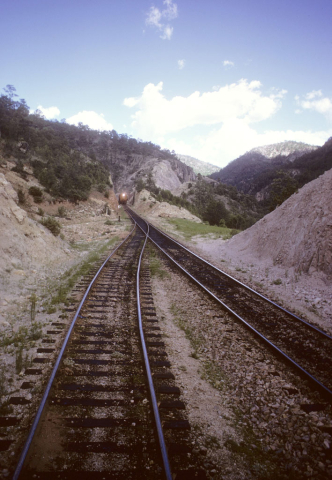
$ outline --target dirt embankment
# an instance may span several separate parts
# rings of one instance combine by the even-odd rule
[[[251,228],[233,238],[228,244],[228,249],[237,250],[241,255],[245,256],[249,253],[258,260],[271,258],[274,265],[279,265],[285,268],[293,268],[299,273],[312,274],[318,272],[322,272],[332,277],[332,169],[315,180],[306,185],[297,193],[293,195],[278,208],[258,222]]]

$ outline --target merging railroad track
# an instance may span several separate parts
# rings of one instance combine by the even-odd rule
[[[206,479],[204,470],[200,466],[200,457],[192,455],[192,435],[180,390],[176,385],[161,335],[151,290],[149,269],[140,267],[146,235],[136,226],[129,236],[107,260],[99,270],[83,298],[67,334],[18,464],[13,479],[106,479],[172,479],[175,474],[177,479]]]
[[[128,211],[145,232],[149,226],[149,237],[177,266],[200,285],[228,311],[240,321],[279,355],[288,362],[323,395],[323,397],[332,403],[332,337],[239,282],[201,258],[173,239],[152,225],[148,224],[131,209],[127,207]]]

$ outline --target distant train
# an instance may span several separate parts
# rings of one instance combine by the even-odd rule
[[[119,204],[126,204],[128,200],[128,196],[127,193],[123,192],[119,195]]]

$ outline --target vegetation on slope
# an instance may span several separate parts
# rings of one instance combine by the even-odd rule
[[[234,186],[223,184],[208,183],[199,173],[197,182],[191,184],[188,193],[182,192],[181,196],[175,196],[168,190],[164,190],[157,187],[154,182],[150,173],[146,182],[139,178],[135,190],[140,191],[144,188],[148,190],[159,201],[164,201],[177,206],[185,208],[192,213],[211,225],[215,225],[229,228],[242,230],[249,227],[264,215],[264,210],[259,207],[258,203],[253,196],[240,193]],[[226,198],[230,208],[226,208],[223,198]]]
[[[202,219],[212,225],[226,226],[233,229],[245,229],[249,227],[264,215],[264,211],[259,207],[258,203],[253,196],[241,193],[233,186],[224,184],[208,183],[199,175],[198,180],[191,192],[193,196],[192,200]],[[224,202],[227,201],[227,208]]]
[[[245,154],[232,162],[219,172],[211,175],[211,178],[237,187],[240,191],[246,194],[259,195],[261,204],[267,209],[271,211],[279,205],[299,188],[321,175],[326,171],[332,168],[332,137],[323,146],[313,150],[300,156],[294,160],[291,154],[287,156],[280,155],[270,159],[266,157],[260,152],[254,150]]]
[[[166,202],[172,205],[185,208],[189,211],[195,215],[199,215],[194,205],[190,202],[186,200],[186,195],[183,195],[180,197],[172,194],[170,190],[166,190],[156,186],[151,173],[149,173],[146,182],[141,178],[138,179],[136,183],[136,191],[139,192],[144,189],[148,190],[157,201],[162,202]]]
[[[8,84],[0,98],[0,134],[4,158],[14,158],[17,164],[15,169],[23,178],[27,177],[23,166],[28,165],[33,167],[34,173],[40,182],[52,196],[66,198],[74,202],[87,199],[92,186],[96,187],[101,191],[106,193],[109,186],[109,172],[111,172],[113,181],[116,181],[124,166],[129,167],[134,155],[151,156],[168,159],[175,162],[179,162],[174,154],[150,142],[143,142],[124,135],[119,135],[115,130],[99,132],[81,124],[77,126],[69,125],[64,121],[46,120],[40,112],[30,114],[28,105],[24,99],[18,100],[15,88]]]

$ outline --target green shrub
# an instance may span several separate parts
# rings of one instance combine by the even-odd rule
[[[38,196],[42,196],[43,192],[42,191],[39,187],[33,186],[32,185],[29,189],[29,194],[33,196],[33,197]]]
[[[136,190],[137,192],[141,192],[145,187],[145,183],[143,179],[142,178],[138,178],[140,179],[136,180]]]
[[[35,204],[36,203],[40,203],[42,202],[43,194],[42,190],[39,187],[33,186],[29,188],[29,194],[33,196]]]
[[[18,173],[25,181],[27,177],[27,173],[25,172],[23,162],[20,160],[19,159],[15,167],[11,169],[13,171],[17,173]]]
[[[30,313],[31,323],[33,323],[35,319],[36,314],[36,310],[37,298],[35,294],[36,293],[33,293],[30,298]]]
[[[44,216],[44,210],[40,207],[39,206],[37,214],[41,216]]]
[[[62,218],[65,217],[67,212],[66,211],[65,207],[63,206],[59,206],[58,209],[58,216]]]
[[[26,200],[24,192],[20,189],[19,189],[17,193],[18,194],[18,198],[19,204],[24,205],[26,202]]]
[[[58,236],[59,235],[61,230],[61,226],[60,223],[53,218],[51,217],[46,217],[48,218],[43,218],[40,222],[41,224],[51,231],[54,236]]]
[[[97,187],[98,192],[103,193],[107,190],[107,185],[105,184],[99,184]]]

